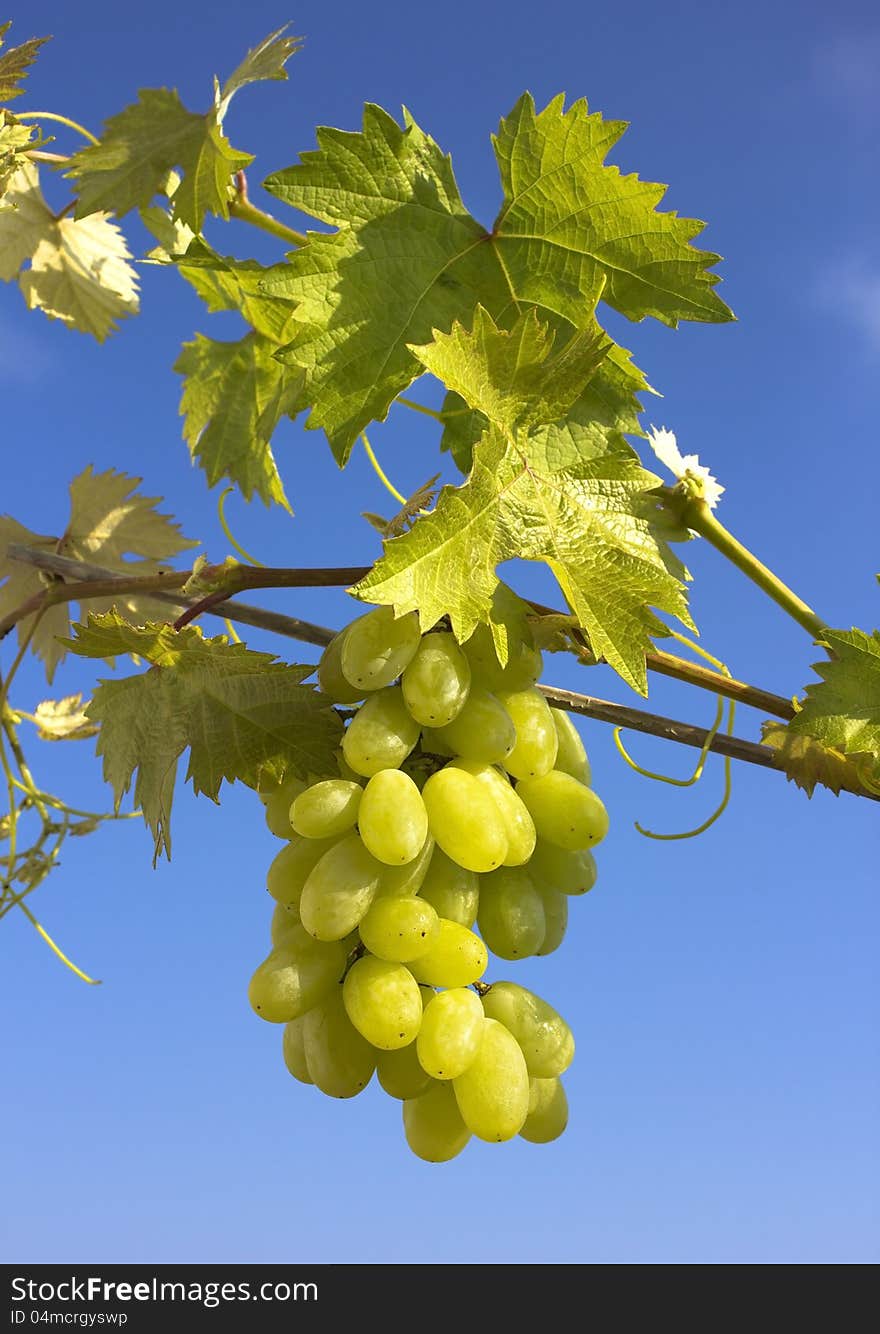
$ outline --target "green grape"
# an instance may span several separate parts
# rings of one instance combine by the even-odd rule
[[[437,931],[427,952],[411,963],[411,971],[419,982],[438,987],[464,987],[476,982],[485,971],[488,961],[486,946],[475,933],[455,922],[441,918],[437,926]]]
[[[341,668],[346,679],[354,686],[363,690],[377,690],[389,686],[406,668],[417,652],[421,637],[417,613],[411,612],[395,620],[392,607],[382,606],[356,619],[344,631],[341,648]]]
[[[310,839],[324,839],[337,837],[354,828],[358,821],[358,813],[364,790],[360,783],[339,779],[330,779],[313,784],[295,798],[290,811],[290,820],[294,830],[299,834]]]
[[[385,769],[371,777],[364,790],[358,821],[360,834],[365,844],[377,859],[386,865],[399,866],[412,862],[424,847],[428,832],[428,815],[421,795],[412,778],[397,769]]]
[[[448,919],[468,928],[472,927],[477,917],[479,894],[478,880],[475,873],[461,866],[450,858],[440,849],[436,847],[419,891],[419,896],[434,907],[439,917]]]
[[[345,759],[344,753],[341,746],[335,752],[337,761],[337,765],[340,777],[348,781],[362,783],[362,776],[356,773],[350,766]]]
[[[421,751],[426,754],[452,758],[456,752],[443,738],[438,730],[423,726],[421,733]]]
[[[432,1082],[430,1077],[423,1069],[418,1060],[416,1042],[411,1042],[405,1047],[392,1051],[384,1051],[378,1054],[377,1069],[379,1083],[389,1096],[402,1100],[416,1098],[428,1089]]]
[[[309,1085],[314,1083],[308,1069],[305,1052],[304,1041],[304,1026],[308,1013],[286,1023],[283,1032],[282,1051],[284,1062],[290,1074],[300,1082]]]
[[[407,758],[419,739],[419,726],[408,713],[399,687],[388,687],[369,697],[351,720],[343,738],[343,751],[347,764],[358,774],[369,778],[386,768],[397,768]]]
[[[435,841],[429,833],[421,850],[416,858],[408,863],[394,867],[382,865],[378,893],[378,897],[413,895],[419,892],[435,854]]]
[[[596,882],[597,872],[595,859],[589,850],[567,851],[538,837],[529,866],[530,872],[540,881],[567,895],[578,896],[591,890]]]
[[[436,1163],[448,1161],[460,1154],[472,1136],[463,1120],[451,1085],[432,1081],[428,1091],[403,1103],[403,1122],[407,1143],[414,1154],[425,1161]]]
[[[486,787],[498,808],[507,837],[508,849],[503,866],[519,866],[527,863],[532,854],[535,845],[536,833],[532,817],[504,774],[497,767],[470,760],[456,759],[448,767],[458,768],[473,775]]]
[[[422,725],[437,728],[449,724],[459,714],[467,699],[470,686],[471,667],[452,634],[443,632],[424,635],[414,657],[403,673],[401,684],[405,702],[412,717]]]
[[[529,1142],[542,1144],[551,1142],[561,1136],[568,1124],[568,1103],[563,1085],[558,1078],[539,1078],[531,1077],[530,1083],[529,1108],[527,1118],[520,1132],[521,1137]]]
[[[297,904],[276,903],[271,920],[270,931],[271,942],[273,947],[280,945],[293,928],[302,925]]]
[[[327,1095],[339,1098],[349,1098],[357,1095],[368,1085],[376,1067],[376,1051],[353,1026],[344,1007],[341,986],[337,986],[318,1006],[308,1012],[304,1021],[304,1047],[308,1070],[316,1086]]]
[[[292,777],[287,779],[279,786],[269,793],[265,801],[265,816],[267,827],[276,837],[290,839],[294,832],[290,823],[290,807],[295,798],[305,790],[306,783],[298,778]]]
[[[478,995],[467,987],[458,987],[437,993],[425,1008],[421,1027],[416,1042],[418,1060],[425,1071],[439,1081],[454,1079],[468,1068],[477,1055],[483,1032],[484,1011]]]
[[[607,833],[609,824],[607,812],[600,798],[568,773],[554,770],[539,777],[522,781],[518,784],[517,792],[531,814],[540,837],[568,851],[584,850],[601,842]]]
[[[482,1032],[476,1057],[464,1072],[451,1082],[461,1115],[468,1129],[479,1138],[491,1142],[503,1142],[518,1134],[526,1120],[529,1102],[529,1077],[524,1056],[516,1040],[503,1024],[492,1018],[485,1018],[482,1023]]]
[[[500,693],[499,698],[514,723],[516,734],[516,745],[503,762],[508,772],[520,780],[538,777],[552,770],[557,754],[557,733],[549,707],[543,695],[536,689],[531,688],[520,691]]]
[[[472,686],[466,702],[452,722],[441,728],[431,730],[431,736],[439,739],[456,755],[486,763],[503,762],[513,749],[516,741],[516,732],[513,722],[498,698],[480,687]]]
[[[473,675],[490,691],[507,690],[521,690],[533,686],[540,677],[543,665],[540,652],[522,640],[510,646],[508,663],[502,669],[496,654],[491,631],[487,625],[480,624],[471,637],[462,647],[471,665]]]
[[[285,1023],[300,1016],[320,1002],[338,981],[345,964],[345,951],[339,943],[317,944],[302,927],[292,929],[286,936],[283,944],[273,950],[254,972],[249,985],[248,994],[252,1007],[259,1016],[267,1021]]]
[[[343,987],[343,997],[347,1013],[356,1029],[374,1046],[383,1050],[394,1050],[407,1045],[416,1038],[422,1018],[422,996],[416,980],[406,965],[390,962],[367,955],[355,962],[347,974]]]
[[[542,957],[548,955],[557,949],[565,937],[568,920],[568,900],[565,894],[551,886],[536,882],[535,887],[542,900],[545,918],[545,935],[537,955]]]
[[[298,905],[306,879],[319,860],[336,843],[337,839],[310,840],[294,834],[291,829],[291,841],[280,850],[270,865],[267,875],[267,887],[271,896],[280,903],[287,905]]]
[[[470,774],[458,769],[446,768],[429,777],[422,793],[431,832],[437,843],[446,854],[465,868],[477,872],[487,872],[502,864],[507,852],[507,838],[498,808],[485,786]]]
[[[317,679],[319,689],[334,703],[348,705],[359,702],[364,696],[364,691],[351,684],[345,676],[342,669],[342,647],[346,631],[344,630],[333,638],[324,650],[318,664]]]
[[[569,774],[583,784],[589,787],[591,779],[591,768],[581,736],[567,711],[550,706],[550,709],[557,735],[557,755],[554,768]]]
[[[515,983],[504,981],[493,983],[482,999],[486,1015],[499,1021],[512,1033],[522,1049],[531,1076],[546,1078],[561,1075],[570,1065],[574,1055],[574,1037],[566,1022],[549,1004],[533,993]]]
[[[377,892],[382,868],[369,852],[357,834],[350,834],[331,847],[316,865],[307,878],[300,901],[300,913],[304,927],[316,939],[324,941],[340,941],[357,927],[369,908]]]
[[[378,897],[360,924],[359,931],[362,942],[374,956],[392,962],[408,962],[426,953],[435,938],[438,928],[438,915],[432,906],[417,896]]]
[[[501,958],[508,960],[528,957],[537,954],[544,941],[546,926],[543,901],[526,869],[521,867],[503,867],[480,878],[480,895],[478,917],[479,929],[488,949]]]

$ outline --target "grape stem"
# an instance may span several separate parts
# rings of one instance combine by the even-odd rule
[[[306,245],[309,239],[305,234],[290,227],[255,205],[249,200],[246,176],[244,171],[240,171],[235,174],[235,198],[230,202],[229,209],[230,216],[254,226],[297,247]]]
[[[816,640],[820,640],[827,628],[826,623],[796,594],[722,525],[704,500],[676,487],[663,487],[652,493],[678,522],[701,536],[753,582]]]

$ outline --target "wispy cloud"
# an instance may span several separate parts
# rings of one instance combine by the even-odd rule
[[[27,311],[22,302],[20,318],[14,319],[0,313],[0,382],[29,386],[36,383],[45,373],[50,358],[45,344],[27,328],[36,315]]]
[[[819,286],[818,296],[824,308],[857,328],[865,339],[872,352],[880,354],[880,265],[862,256],[852,256],[834,265],[828,270]]]
[[[880,27],[867,31],[851,31],[833,36],[817,50],[814,63],[815,76],[821,87],[860,119],[880,120]]]

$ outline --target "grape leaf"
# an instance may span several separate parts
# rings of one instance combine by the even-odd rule
[[[106,121],[101,142],[75,153],[65,173],[75,181],[78,195],[75,213],[79,219],[99,210],[111,210],[121,217],[135,208],[147,208],[171,169],[180,168],[183,176],[171,199],[172,214],[198,234],[208,213],[229,218],[230,178],[253,161],[252,155],[235,150],[222,132],[222,122],[230,100],[238,88],[256,80],[284,78],[283,64],[297,48],[296,40],[274,33],[250,53],[219,92],[216,79],[213,106],[203,115],[186,110],[175,89],[141,89],[138,101]]]
[[[66,174],[74,180],[78,193],[75,215],[78,219],[100,210],[114,211],[120,218],[133,209],[148,206],[169,170],[178,166],[184,175],[172,201],[173,215],[199,233],[207,211],[228,218],[228,186],[231,175],[250,164],[253,156],[234,150],[217,124],[215,108],[205,116],[187,111],[174,89],[142,89],[138,101],[108,120],[100,143],[81,150],[70,160]]]
[[[837,795],[842,790],[863,794],[866,786],[880,796],[880,763],[865,755],[850,757],[810,736],[792,731],[791,726],[772,719],[762,725],[762,741],[777,752],[777,762],[790,780],[812,797],[817,784],[827,787]]]
[[[282,416],[296,411],[302,384],[302,373],[279,362],[273,355],[278,345],[256,333],[250,333],[237,342],[220,342],[197,334],[195,340],[185,344],[173,368],[185,378],[180,411],[185,415],[184,438],[204,469],[210,487],[225,476],[235,483],[247,500],[257,493],[266,504],[276,502],[290,509],[270,445],[271,437]]]
[[[624,176],[603,161],[627,128],[625,122],[605,121],[598,113],[588,114],[586,100],[575,101],[566,113],[562,94],[538,114],[532,97],[525,93],[492,140],[506,197],[492,231],[499,256],[518,299],[554,310],[579,328],[583,308],[593,306],[599,297],[631,320],[639,321],[649,315],[674,328],[681,319],[713,322],[730,320],[731,312],[712,289],[720,279],[708,271],[721,257],[695,248],[690,243],[704,228],[703,222],[656,211],[667,187],[641,180],[634,174]]]
[[[480,620],[487,620],[498,586],[497,565],[514,557],[546,562],[554,573],[569,605],[589,637],[596,657],[604,657],[634,689],[646,693],[645,655],[653,635],[666,633],[651,606],[691,625],[681,578],[687,573],[669,549],[656,538],[642,512],[641,496],[658,481],[644,470],[623,437],[612,431],[603,436],[572,421],[515,429],[517,401],[533,423],[556,414],[564,395],[553,383],[549,340],[532,340],[529,360],[517,362],[512,385],[536,385],[545,373],[541,391],[528,401],[511,389],[510,362],[494,349],[505,340],[522,354],[527,344],[522,332],[534,318],[527,313],[509,333],[498,329],[482,314],[472,334],[456,324],[451,334],[437,334],[432,344],[412,349],[423,366],[445,381],[448,375],[470,406],[491,415],[489,427],[475,451],[472,471],[463,486],[443,488],[434,512],[417,520],[410,532],[386,544],[384,556],[354,591],[368,601],[392,604],[398,614],[417,608],[424,630],[447,614],[460,641],[467,638]],[[595,361],[596,345],[587,340],[581,351],[586,369]],[[564,348],[559,371],[569,388],[574,382]]]
[[[42,196],[36,165],[25,162],[10,181],[4,201],[9,207],[0,208],[0,277],[7,281],[17,276],[28,307],[42,309],[46,315],[80,331],[90,333],[101,343],[116,329],[119,319],[138,313],[138,281],[122,233],[103,213],[78,221],[68,217],[55,218]]]
[[[324,428],[338,461],[345,464],[357,435],[374,419],[384,419],[390,405],[420,371],[409,346],[429,341],[433,329],[448,331],[456,320],[468,322],[479,302],[499,324],[511,323],[523,305],[537,305],[544,319],[566,321],[574,331],[592,327],[596,305],[602,295],[632,320],[650,314],[672,325],[680,319],[727,320],[733,316],[711,289],[717,278],[707,272],[718,258],[689,245],[702,224],[655,211],[664,191],[603,164],[603,158],[624,127],[588,113],[583,101],[565,111],[559,97],[538,115],[528,95],[519,102],[494,142],[506,198],[491,233],[477,223],[464,209],[448,158],[405,112],[403,129],[377,106],[366,106],[361,133],[318,130],[318,151],[303,155],[300,163],[268,178],[265,188],[294,207],[339,228],[330,235],[311,233],[308,245],[291,254],[286,270],[263,281],[266,291],[298,301],[301,327],[283,355],[305,370],[310,429]]]
[[[289,341],[295,333],[295,303],[289,299],[267,296],[263,289],[263,279],[281,269],[283,265],[265,266],[254,260],[220,256],[199,238],[191,242],[184,256],[176,261],[179,272],[195,289],[205,302],[209,311],[238,310],[255,331],[279,344]]]
[[[26,76],[29,68],[34,62],[39,49],[49,38],[31,38],[17,47],[10,48],[0,55],[0,103],[5,103],[23,94],[25,90],[19,85]],[[11,20],[0,26],[0,48],[11,25]]]
[[[813,738],[850,756],[868,756],[880,762],[880,630],[869,634],[857,629],[825,631],[821,642],[833,656],[831,660],[813,665],[814,669],[822,679],[820,683],[808,685],[802,707],[788,727],[793,735]]]
[[[19,121],[8,111],[0,108],[0,199],[5,194],[7,186],[23,163],[22,153],[27,149],[32,149],[38,145],[34,137],[36,127]]]
[[[190,751],[187,775],[195,791],[217,801],[222,782],[238,780],[255,789],[264,776],[280,780],[289,772],[301,776],[336,771],[335,751],[341,739],[342,721],[322,694],[301,683],[315,668],[280,664],[272,654],[255,652],[221,637],[206,639],[194,625],[178,631],[167,625],[130,626],[117,615],[90,616],[86,624],[77,626],[72,651],[91,658],[133,652],[152,665],[149,671],[120,680],[101,680],[87,711],[89,719],[101,725],[98,751],[104,758],[104,775],[113,786],[117,808],[134,781],[134,796],[154,836],[156,857],[171,852],[170,818],[178,759],[188,747]]]
[[[197,544],[182,537],[178,526],[154,509],[159,500],[141,495],[134,491],[140,480],[114,470],[95,474],[90,466],[73,480],[70,487],[70,518],[62,536],[45,536],[31,531],[8,516],[0,516],[0,618],[6,615],[46,588],[44,577],[35,567],[10,559],[5,552],[11,542],[101,565],[121,574],[152,575],[164,568],[166,560]],[[44,662],[49,682],[66,651],[59,639],[69,633],[69,603],[48,608],[34,628],[33,616],[18,623],[19,643],[23,643],[33,629],[32,649]],[[161,616],[162,606],[144,595],[118,594],[110,598],[90,600],[89,607],[97,611],[116,605],[132,617]]]

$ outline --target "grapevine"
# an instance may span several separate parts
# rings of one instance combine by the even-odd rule
[[[405,1138],[415,1155],[437,1163],[454,1158],[470,1140],[552,1142],[564,1131],[569,1111],[561,1079],[574,1057],[573,1032],[549,1002],[489,968],[555,952],[567,935],[569,902],[596,884],[594,853],[609,825],[573,715],[613,725],[621,757],[645,776],[685,787],[699,781],[709,751],[725,756],[724,793],[695,830],[641,833],[658,840],[704,834],[731,800],[733,760],[775,770],[811,795],[817,785],[867,801],[880,800],[880,632],[833,626],[721,522],[722,486],[695,454],[681,455],[674,432],[642,424],[648,378],[599,321],[605,306],[631,322],[723,324],[734,316],[717,291],[719,257],[694,244],[704,224],[661,209],[664,189],[606,163],[625,126],[560,96],[541,109],[524,93],[492,139],[504,202],[489,227],[466,210],[448,157],[416,121],[367,104],[359,130],[319,127],[316,146],[265,178],[273,212],[251,198],[252,153],[234,146],[225,122],[240,92],[257,81],[283,81],[302,41],[281,28],[252,49],[196,112],[169,89],[145,89],[96,133],[58,110],[17,109],[43,37],[0,50],[0,279],[17,285],[27,308],[103,343],[136,315],[155,269],[177,272],[211,312],[237,312],[245,329],[230,343],[198,333],[178,353],[184,440],[209,487],[222,484],[218,528],[234,555],[212,561],[131,475],[113,469],[74,475],[64,530],[47,535],[0,516],[0,637],[10,649],[0,685],[0,759],[8,808],[1,824],[0,917],[19,911],[80,980],[94,981],[36,918],[29,898],[56,868],[66,838],[96,835],[107,820],[143,820],[156,857],[170,855],[175,779],[183,756],[193,791],[216,801],[236,781],[256,791],[281,848],[268,870],[271,950],[252,975],[248,996],[257,1016],[283,1026],[282,1057],[293,1078],[336,1098],[355,1097],[373,1078],[402,1106]],[[266,567],[234,538],[223,507],[230,492],[293,512],[272,437],[285,417],[323,434],[341,469],[361,447],[398,508],[391,517],[365,514],[375,533],[361,565],[340,568]],[[752,583],[816,645],[815,677],[783,697],[741,678],[694,643],[683,554],[698,540]],[[555,686],[541,677],[555,654],[610,668],[639,697],[656,673],[713,696],[716,716],[709,728]],[[44,742],[96,741],[113,809],[87,810],[39,784],[22,737],[30,725]],[[442,459],[410,497],[387,477],[369,435],[398,405],[433,422]],[[24,709],[12,697],[26,655],[39,658],[51,685],[68,655],[134,667],[96,683],[90,700],[72,693]],[[362,612],[339,631],[241,600],[250,590],[345,587]],[[620,732],[638,730],[699,751],[692,777],[677,780],[638,764]],[[233,218],[278,243],[274,263],[220,252],[204,231]],[[510,560],[542,563],[556,581],[555,607],[532,602],[497,573]],[[236,626],[319,647],[321,661],[289,662],[250,647]],[[136,212],[156,242],[136,266],[122,227]],[[733,734],[738,701],[769,714],[759,739]],[[441,408],[427,407],[413,389],[428,374],[444,387]],[[43,192],[50,172],[71,195],[57,210]],[[660,646],[673,637],[703,662]]]

